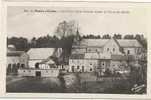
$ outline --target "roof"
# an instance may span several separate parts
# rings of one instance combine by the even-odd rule
[[[32,48],[26,53],[29,55],[29,59],[46,59],[54,54],[55,48]]]
[[[111,59],[114,60],[127,60],[128,59],[127,56],[119,55],[111,55]]]
[[[116,41],[118,41],[121,47],[142,47],[142,45],[135,39],[131,39],[133,40],[129,39],[119,39]]]
[[[70,59],[84,59],[84,54],[72,54],[70,57]]]
[[[109,42],[109,39],[82,39],[80,43],[81,46],[94,46],[101,47],[107,43],[108,40]]]
[[[26,52],[22,51],[8,51],[7,54],[7,56],[17,56],[19,57],[24,53]]]
[[[90,46],[94,47],[96,46],[97,47],[101,47],[105,45],[110,39],[82,39],[80,42],[80,46],[83,47],[83,46],[87,46],[92,47]],[[115,42],[119,44],[117,45],[120,45],[122,47],[142,47],[142,45],[135,39],[115,39]]]

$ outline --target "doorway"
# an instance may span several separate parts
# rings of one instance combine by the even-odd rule
[[[41,71],[36,71],[36,75],[37,77],[41,77]]]

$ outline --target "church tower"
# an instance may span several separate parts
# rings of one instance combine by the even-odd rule
[[[76,33],[76,34],[74,38],[74,41],[73,41],[75,45],[79,45],[80,43],[81,38],[79,32],[78,27]]]

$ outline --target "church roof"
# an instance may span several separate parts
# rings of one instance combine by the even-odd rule
[[[100,47],[104,46],[107,42],[108,41],[110,40],[108,39],[82,39],[80,43],[81,46],[95,46]]]
[[[121,47],[142,47],[142,45],[135,39],[132,40],[128,39],[117,39],[117,40],[119,43]]]
[[[90,46],[94,47],[96,46],[97,47],[101,47],[105,45],[110,39],[83,39],[80,41],[80,45],[81,47],[85,46],[88,47],[86,46],[92,47]],[[142,47],[142,45],[135,39],[132,40],[128,39],[115,39],[119,46],[120,45],[122,47]]]

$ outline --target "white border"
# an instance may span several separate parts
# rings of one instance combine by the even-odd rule
[[[148,77],[147,86],[148,84],[147,90],[147,94],[145,95],[138,95],[120,94],[96,94],[78,93],[6,93],[5,90],[6,71],[6,66],[5,68],[6,62],[6,46],[7,28],[7,24],[6,26],[7,18],[7,6],[43,6],[62,7],[101,7],[123,7],[123,6],[130,7],[141,7],[145,8],[147,13],[148,19],[147,28],[146,26],[147,31],[148,41],[148,59],[150,59],[151,49],[150,44],[151,39],[151,35],[149,34],[151,31],[151,4],[149,3],[133,3],[111,2],[106,3],[104,2],[73,2],[75,3],[71,2],[23,2],[6,2],[8,3],[3,3],[3,7],[2,14],[3,14],[2,19],[2,33],[0,37],[0,44],[1,42],[0,51],[0,61],[1,69],[0,77],[1,75],[0,82],[0,89],[1,89],[0,93],[2,97],[43,97],[47,98],[49,97],[54,99],[61,98],[87,98],[91,99],[102,98],[109,98],[107,99],[116,98],[124,98],[147,99],[151,98],[151,85],[148,83],[151,83],[151,76],[148,74],[151,73],[151,67],[149,66],[151,63],[151,61],[149,60],[148,60],[148,64],[147,69],[148,67],[147,79]]]

